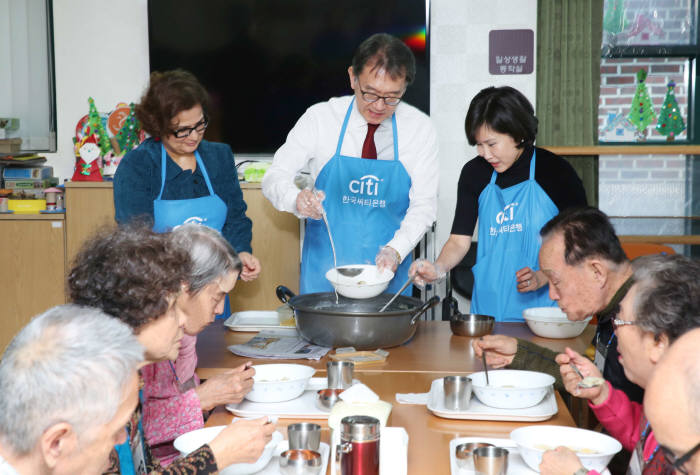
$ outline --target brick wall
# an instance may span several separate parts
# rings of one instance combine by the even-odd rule
[[[631,105],[637,87],[636,74],[641,68],[647,71],[646,83],[657,117],[665,98],[668,82],[672,80],[677,84],[674,90],[683,120],[687,127],[688,99],[688,81],[689,61],[684,58],[622,58],[616,59],[602,58],[601,63],[601,84],[598,116],[599,128],[599,141],[604,142],[616,141],[625,142],[635,142],[634,132],[628,123],[618,123],[611,131],[610,122],[612,116],[626,118],[630,111]],[[665,140],[666,137],[656,132],[656,121],[648,126],[647,140]],[[687,130],[683,130],[676,138],[685,140]]]

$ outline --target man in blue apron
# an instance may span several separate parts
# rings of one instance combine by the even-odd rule
[[[375,34],[360,45],[348,70],[353,95],[333,99],[310,107],[291,131],[285,144],[277,151],[272,165],[266,173],[262,183],[263,193],[277,209],[293,213],[301,218],[307,218],[303,243],[300,285],[301,293],[333,291],[333,287],[325,278],[325,273],[336,265],[376,263],[378,267],[391,269],[396,273],[386,292],[397,292],[408,276],[407,272],[412,260],[412,250],[436,218],[438,177],[437,136],[429,117],[400,100],[415,74],[415,60],[409,48],[398,39],[386,34]],[[302,170],[308,170],[314,182],[314,189],[298,190],[294,184],[294,176]],[[325,210],[337,253],[335,263],[327,228],[321,217]],[[403,293],[410,294],[410,287]]]

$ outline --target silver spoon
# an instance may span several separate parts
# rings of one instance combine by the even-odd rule
[[[485,372],[487,386],[490,385],[486,360],[486,350],[482,350],[482,360],[484,368],[484,372]]]
[[[410,285],[413,280],[410,276],[408,279],[403,285],[394,295],[379,311],[379,313],[380,313],[384,312],[397,297]]]

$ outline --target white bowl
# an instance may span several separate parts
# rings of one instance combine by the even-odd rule
[[[360,299],[365,299],[374,297],[382,293],[388,286],[395,274],[391,271],[384,268],[380,273],[375,265],[357,264],[359,265],[352,265],[338,266],[338,268],[361,268],[362,272],[356,276],[352,277],[345,276],[337,272],[337,268],[333,268],[326,272],[326,279],[332,284],[339,294],[349,298]]]
[[[548,374],[533,371],[511,370],[489,370],[489,382],[487,386],[485,373],[481,372],[470,374],[473,392],[482,403],[488,406],[497,408],[516,409],[531,407],[541,402],[555,382],[555,378]]]
[[[553,449],[559,446],[566,446],[575,451],[584,466],[589,470],[594,470],[601,473],[614,455],[622,449],[621,443],[612,437],[601,433],[577,428],[547,425],[534,425],[516,429],[511,432],[510,437],[518,446],[522,457],[529,467],[538,472],[544,450]],[[585,453],[593,450],[597,453]]]
[[[250,392],[245,395],[245,398],[254,402],[280,402],[294,399],[303,393],[308,382],[316,370],[309,366],[297,364],[268,364],[252,366],[255,370],[254,383]]]
[[[536,335],[547,338],[573,338],[579,336],[584,330],[590,321],[592,317],[588,317],[580,321],[572,321],[567,318],[566,314],[557,307],[536,307],[523,310],[523,317],[531,331]]]
[[[243,463],[230,465],[218,472],[222,475],[240,475],[256,473],[264,468],[272,458],[274,450],[279,443],[283,440],[283,436],[279,431],[275,431],[272,435],[271,441],[266,444],[262,454],[256,462],[252,463]],[[200,429],[186,433],[176,438],[174,442],[174,447],[184,456],[190,453],[213,440],[226,426],[222,425]]]

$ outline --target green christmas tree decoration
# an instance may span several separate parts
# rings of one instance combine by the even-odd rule
[[[628,116],[630,123],[634,125],[638,131],[641,138],[645,137],[647,127],[656,120],[656,116],[653,110],[653,105],[645,82],[647,75],[646,70],[642,69],[637,72],[637,78],[638,82],[635,94],[631,104],[631,110]]]
[[[680,114],[680,110],[674,92],[675,82],[671,80],[667,85],[667,92],[659,115],[659,119],[656,128],[659,133],[667,137],[667,141],[673,141],[677,135],[681,133],[686,127],[683,119]]]
[[[135,104],[130,102],[130,111],[128,116],[126,117],[122,126],[117,133],[117,140],[120,147],[121,153],[125,153],[129,151],[139,144],[139,135],[141,127],[135,115]]]
[[[101,155],[104,156],[112,150],[112,148],[108,134],[105,128],[100,115],[97,109],[93,98],[89,96],[88,100],[89,104],[88,125],[92,133],[96,134],[97,141],[101,151]]]
[[[603,27],[604,31],[612,35],[616,35],[622,32],[626,26],[625,17],[624,0],[606,0],[607,5],[603,20]]]

